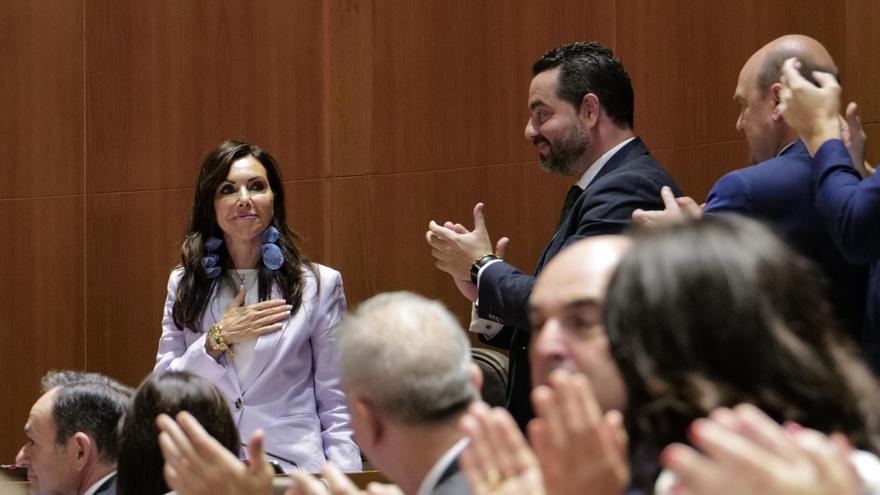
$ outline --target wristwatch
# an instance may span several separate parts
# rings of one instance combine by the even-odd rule
[[[470,276],[472,283],[477,284],[478,278],[479,273],[481,268],[491,261],[496,260],[502,259],[491,253],[489,253],[476,258],[471,266],[470,271]]]
[[[235,354],[223,338],[221,333],[222,327],[219,323],[215,323],[209,330],[206,337],[208,345],[212,350],[217,351],[227,352],[230,359],[235,359]]]

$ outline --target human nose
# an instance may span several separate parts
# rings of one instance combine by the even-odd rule
[[[737,132],[742,133],[743,131],[742,123],[743,119],[743,112],[741,111],[738,116],[736,123],[736,128]]]
[[[239,189],[237,201],[237,205],[240,207],[249,206],[251,201],[250,194],[247,187],[243,187]]]
[[[29,456],[27,453],[27,446],[22,446],[18,452],[15,458],[15,464],[19,466],[23,466],[27,467],[29,463]]]
[[[527,122],[524,131],[524,136],[528,141],[532,141],[534,137],[538,136],[539,134],[536,127],[533,123],[531,118],[527,120]]]
[[[549,319],[541,328],[536,337],[533,347],[536,356],[545,361],[563,361],[567,355],[563,330],[557,320],[553,319]]]

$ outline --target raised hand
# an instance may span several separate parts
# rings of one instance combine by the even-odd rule
[[[470,267],[478,257],[492,253],[492,244],[485,225],[484,207],[483,203],[477,203],[474,208],[474,230],[464,233],[460,233],[455,230],[439,224],[432,219],[429,223],[429,229],[426,233],[426,240],[431,247],[437,268],[451,275],[456,279],[466,281],[470,280]]]
[[[545,494],[542,476],[538,462],[509,413],[501,408],[490,409],[485,403],[475,403],[460,421],[461,430],[471,439],[469,445],[462,453],[459,460],[473,495],[517,495],[526,494],[541,495]]]
[[[201,495],[272,494],[273,470],[266,460],[262,447],[263,435],[259,430],[252,436],[248,446],[250,464],[246,465],[210,435],[204,429],[193,416],[185,411],[181,411],[177,416],[177,422],[167,415],[161,414],[157,419],[157,424],[160,430],[159,443],[165,462],[163,473],[166,483],[180,495]]]
[[[477,285],[469,280],[463,280],[452,277],[455,284],[460,293],[471,302],[475,302],[478,296]],[[504,258],[506,254],[506,250],[510,240],[506,237],[501,237],[496,243],[494,254],[500,258]],[[462,225],[458,223],[454,224],[450,221],[444,222],[444,227],[453,231],[459,234],[466,234],[470,232]]]
[[[819,432],[798,427],[783,428],[752,405],[742,405],[732,410],[722,408],[713,412],[709,418],[695,421],[690,430],[690,439],[699,451],[678,443],[665,448],[660,461],[677,476],[674,492],[697,495],[710,494],[729,495],[758,493],[772,495],[855,495],[861,492],[861,483],[849,459],[851,448],[841,436],[829,437]]]
[[[650,211],[639,208],[633,211],[632,218],[635,225],[646,226],[659,225],[683,220],[690,217],[697,218],[702,216],[702,207],[696,203],[693,199],[687,196],[676,198],[668,186],[661,187],[661,195],[664,205],[664,210],[658,210]]]
[[[865,150],[866,134],[863,128],[858,111],[858,105],[854,102],[850,102],[847,107],[844,117],[841,118],[841,137],[848,151],[854,166],[861,176],[865,178],[873,174],[875,170],[865,159]]]
[[[615,410],[603,414],[588,379],[583,374],[573,374],[563,370],[556,370],[548,378],[548,386],[538,386],[533,390],[532,397],[537,417],[528,424],[529,438],[539,461],[547,493],[554,495],[573,495],[587,493],[615,495],[624,493],[629,484],[629,467],[627,457],[627,436],[622,424],[622,415]]]
[[[834,76],[824,72],[815,72],[811,75],[820,85],[816,86],[801,75],[798,69],[801,65],[795,58],[789,58],[783,65],[780,80],[782,87],[779,93],[780,100],[776,110],[804,141],[811,155],[814,156],[821,144],[830,139],[842,138],[839,118],[841,89]]]

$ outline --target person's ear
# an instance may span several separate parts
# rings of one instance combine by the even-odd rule
[[[781,90],[783,86],[780,82],[775,82],[770,86],[769,91],[770,92],[769,96],[773,103],[773,107],[772,116],[774,123],[780,123],[784,121],[784,119],[779,109],[779,105],[781,101],[780,94]]]
[[[471,381],[474,387],[478,394],[479,394],[482,389],[484,378],[481,370],[473,361],[470,365],[471,369]]]
[[[351,408],[352,426],[359,444],[375,445],[383,439],[384,431],[384,423],[373,405],[368,402],[361,399],[355,399]]]
[[[95,452],[96,447],[91,437],[83,432],[77,432],[68,439],[67,446],[68,454],[78,471],[84,469]]]
[[[584,127],[588,129],[595,127],[597,125],[601,111],[601,106],[598,97],[593,93],[587,93],[581,101],[579,116]]]

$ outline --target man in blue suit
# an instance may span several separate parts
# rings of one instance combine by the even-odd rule
[[[463,295],[475,303],[475,317],[470,330],[482,333],[481,338],[492,345],[510,349],[508,408],[522,428],[533,416],[529,401],[531,388],[528,348],[531,337],[527,304],[536,276],[545,264],[565,247],[585,237],[604,234],[617,234],[630,224],[633,209],[663,207],[658,195],[662,186],[678,187],[669,175],[649,153],[645,145],[633,132],[633,91],[630,79],[622,64],[607,47],[594,42],[563,45],[547,52],[533,65],[528,104],[530,114],[524,136],[536,146],[541,166],[552,173],[571,176],[577,180],[567,196],[556,232],[545,248],[532,276],[500,259],[507,238],[500,239],[494,253],[484,220],[482,202],[474,208],[475,229],[469,232],[460,224],[430,222],[426,235],[438,268],[450,274]]]
[[[796,57],[803,61],[805,74],[810,74],[816,69],[836,75],[837,69],[831,56],[817,40],[801,35],[787,35],[772,41],[752,55],[741,70],[734,96],[740,111],[736,124],[737,130],[745,135],[751,158],[755,165],[728,173],[719,179],[710,191],[705,207],[705,213],[736,213],[765,221],[797,250],[817,263],[829,282],[828,293],[837,317],[854,336],[859,332],[863,315],[867,276],[866,267],[847,261],[823,225],[813,203],[811,158],[804,143],[798,139],[797,133],[785,122],[778,108],[782,86],[780,79],[782,65],[787,58]],[[646,224],[667,217],[671,211],[667,210],[657,212],[638,211],[633,214],[635,223]]]
[[[880,370],[880,286],[880,236],[875,224],[880,217],[880,178],[864,160],[864,135],[855,103],[850,103],[846,111],[845,125],[841,127],[839,119],[841,89],[833,75],[823,72],[814,73],[818,87],[803,77],[797,70],[803,64],[790,58],[783,67],[780,111],[786,120],[797,132],[813,157],[813,179],[814,205],[826,229],[843,255],[853,263],[872,263],[863,330],[861,341],[867,358],[875,371]]]

